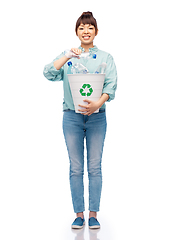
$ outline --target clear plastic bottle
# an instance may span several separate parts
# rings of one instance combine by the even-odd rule
[[[103,64],[99,65],[95,72],[96,74],[100,74],[98,73],[103,74],[107,71],[106,70],[107,64],[105,63],[101,63]]]
[[[84,52],[79,55],[80,60],[81,58],[86,59],[96,59],[97,56],[98,55],[94,54],[88,52]]]
[[[83,58],[84,59],[90,59],[90,58],[92,59],[96,59],[97,55],[89,52],[83,52],[79,55],[77,55],[78,60],[79,59]],[[64,51],[64,55],[68,54],[71,53],[69,54],[73,53],[71,50],[67,49]]]
[[[87,68],[80,63],[75,63],[77,64],[72,65],[72,62],[70,61],[66,64],[68,64],[68,69],[67,74],[85,74],[89,72]]]
[[[81,73],[85,74],[89,72],[87,68],[83,65],[81,63],[77,63],[73,65],[73,67],[76,73],[79,74],[83,74]]]

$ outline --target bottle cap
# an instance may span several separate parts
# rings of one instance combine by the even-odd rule
[[[70,61],[66,64],[68,64],[68,66],[72,66],[72,62]]]

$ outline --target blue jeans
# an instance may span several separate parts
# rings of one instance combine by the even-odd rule
[[[65,110],[63,116],[63,131],[68,152],[70,163],[70,184],[73,206],[75,214],[76,213],[85,211],[84,202],[84,185],[83,181],[84,171],[84,138],[86,138],[87,160],[87,165],[89,184],[89,211],[93,211],[95,212],[99,211],[101,193],[102,185],[102,178],[101,165],[103,149],[107,123],[106,124],[106,119],[105,110],[100,110],[99,113],[95,113],[89,116],[76,113],[72,110]]]

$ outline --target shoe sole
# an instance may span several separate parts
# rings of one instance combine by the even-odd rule
[[[89,226],[89,229],[99,229],[101,227],[98,225],[94,225],[96,226]]]
[[[84,227],[85,223],[85,221],[82,226],[74,225],[71,226],[72,229],[80,229]]]

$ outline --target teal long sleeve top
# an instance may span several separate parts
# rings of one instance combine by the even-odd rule
[[[83,59],[72,58],[70,61],[74,64],[79,62],[86,66],[89,71],[89,73],[94,73],[98,66],[104,62],[107,64],[106,73],[103,88],[102,93],[107,93],[109,96],[108,102],[114,99],[115,97],[115,93],[117,86],[117,72],[113,57],[108,53],[100,50],[95,45],[94,47],[89,49],[90,54],[91,53],[96,54],[96,59]],[[64,56],[64,53],[61,53],[60,55],[55,58],[52,62],[46,65],[45,65],[43,73],[45,77],[49,80],[54,81],[63,81],[64,98],[63,105],[63,110],[68,110],[66,109],[75,110],[72,96],[70,86],[68,80],[67,73],[68,67],[67,63],[65,64],[58,71],[54,66],[54,62]],[[78,48],[82,50],[82,52],[86,51],[81,47]],[[106,108],[105,107],[105,103],[101,108],[102,109]]]

